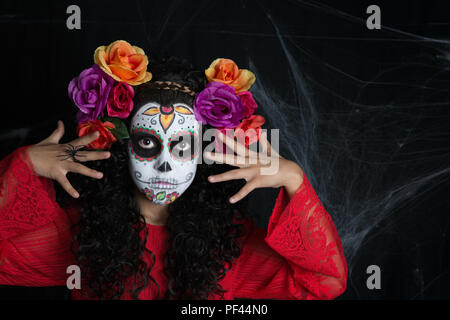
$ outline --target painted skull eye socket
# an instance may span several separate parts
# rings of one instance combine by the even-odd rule
[[[175,138],[177,140],[172,140],[169,145],[169,149],[173,157],[178,160],[188,161],[194,158],[197,152],[196,147],[198,142],[198,138],[192,134],[185,134],[187,135],[182,135]]]
[[[153,139],[149,137],[146,137],[139,139],[138,144],[141,148],[145,149],[149,149],[156,148],[157,146]]]
[[[148,158],[156,155],[161,152],[162,148],[162,143],[155,135],[141,132],[132,133],[131,137],[133,148],[136,154],[142,157]]]

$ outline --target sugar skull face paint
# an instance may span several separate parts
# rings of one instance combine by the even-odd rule
[[[150,102],[139,108],[131,120],[130,139],[128,147],[129,155],[129,167],[132,178],[139,190],[145,194],[147,198],[158,204],[163,205],[173,202],[187,189],[192,182],[196,172],[198,158],[200,125],[196,120],[191,106],[183,103],[174,103],[170,105],[161,105],[156,102]]]

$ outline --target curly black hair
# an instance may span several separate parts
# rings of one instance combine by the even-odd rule
[[[231,267],[233,262],[240,254],[239,238],[244,234],[243,222],[247,216],[246,203],[245,199],[235,204],[229,203],[228,198],[239,190],[244,182],[239,180],[213,184],[207,181],[207,176],[230,170],[230,166],[217,164],[209,165],[204,163],[198,164],[196,176],[188,189],[175,201],[169,205],[169,215],[165,226],[168,232],[168,248],[164,258],[164,272],[168,279],[168,287],[165,293],[160,291],[160,285],[149,275],[154,263],[154,254],[145,247],[149,230],[134,198],[134,184],[130,176],[128,168],[129,159],[126,140],[113,143],[110,159],[86,163],[90,167],[104,173],[104,177],[98,180],[79,175],[69,173],[69,179],[81,195],[76,203],[79,208],[80,219],[76,227],[73,249],[82,271],[83,281],[89,288],[84,293],[95,298],[106,299],[120,299],[126,292],[137,299],[141,291],[152,284],[158,288],[158,299],[207,299],[210,294],[215,293],[223,297],[224,289],[220,287],[219,282]],[[160,90],[155,83],[159,81],[173,81],[198,93],[205,85],[205,77],[203,72],[195,70],[192,65],[185,61],[174,57],[155,60],[148,66],[154,76],[151,82],[136,87],[135,110],[142,104],[154,99],[164,98],[185,101],[192,105],[193,96],[181,90]],[[68,204],[66,193],[58,186],[58,201],[63,206]],[[127,118],[126,123],[129,129],[131,116]]]

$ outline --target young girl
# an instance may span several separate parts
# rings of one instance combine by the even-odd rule
[[[197,105],[194,100],[205,87],[204,75],[195,71],[188,65],[174,58],[158,63],[151,64],[152,80],[136,86],[133,99],[134,106],[128,117],[122,119],[130,137],[115,141],[107,151],[80,148],[108,142],[108,132],[103,127],[61,145],[65,125],[59,120],[57,128],[48,138],[36,144],[19,148],[0,162],[0,284],[27,286],[50,286],[65,285],[68,277],[67,268],[74,265],[81,268],[81,288],[71,290],[72,299],[232,299],[236,298],[267,299],[333,299],[346,290],[347,267],[340,240],[335,227],[300,167],[295,163],[279,156],[262,134],[259,142],[265,152],[258,153],[224,135],[217,134],[218,143],[228,146],[236,155],[223,160],[218,153],[207,152],[202,156],[217,163],[199,162],[201,151],[206,144],[202,140]],[[245,196],[255,188],[281,188],[266,230],[257,228],[246,211]],[[276,157],[279,169],[271,175],[263,175],[260,170]],[[203,130],[213,127],[205,123]],[[251,164],[250,159],[259,159]]]

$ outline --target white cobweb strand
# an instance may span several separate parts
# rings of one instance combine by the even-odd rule
[[[273,26],[286,60],[275,62],[287,70],[293,81],[285,84],[291,86],[292,95],[289,99],[278,96],[265,80],[264,71],[251,57],[248,62],[250,68],[258,77],[251,91],[267,119],[268,127],[280,129],[280,140],[281,154],[299,163],[305,172],[336,225],[343,244],[350,271],[353,265],[353,260],[369,234],[383,220],[412,205],[411,200],[425,194],[449,178],[449,149],[439,156],[433,148],[402,157],[404,147],[424,138],[427,133],[415,131],[414,123],[408,125],[408,121],[416,108],[436,106],[448,107],[448,100],[432,98],[435,92],[442,93],[440,88],[434,86],[433,79],[448,71],[450,54],[447,41],[425,38],[388,28],[388,32],[396,34],[400,38],[408,37],[419,42],[418,46],[431,47],[436,54],[418,58],[418,63],[427,64],[427,68],[434,70],[430,75],[424,72],[423,79],[397,82],[384,82],[380,79],[387,73],[393,75],[413,69],[416,65],[405,63],[397,68],[383,70],[371,80],[363,81],[324,61],[314,63],[353,87],[357,93],[355,97],[342,96],[329,87],[325,87],[311,74],[307,74],[300,61],[306,62],[318,59],[296,44],[290,49],[271,16],[266,14]],[[375,87],[383,95],[383,87],[398,87],[400,94],[397,101],[374,105],[358,101],[361,96]],[[326,107],[320,106],[315,102],[316,92],[310,90],[311,85],[329,93],[336,104]],[[393,168],[408,167],[409,163],[415,166],[421,161],[427,161],[435,165],[422,170],[391,176]],[[360,116],[365,113],[372,114],[370,124],[359,123]],[[416,94],[408,97],[408,89],[415,90]],[[428,118],[425,114],[417,117],[417,121]],[[387,134],[389,141],[377,141]],[[440,157],[447,160],[438,166]],[[297,50],[294,59],[291,50]],[[365,139],[359,132],[370,137]],[[385,148],[377,150],[384,143]]]

